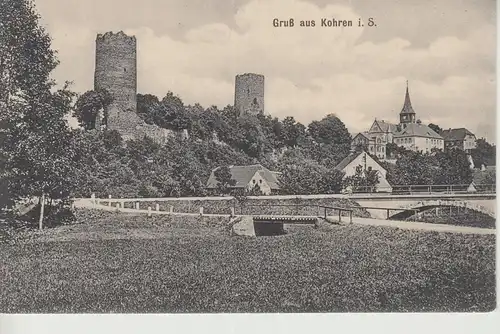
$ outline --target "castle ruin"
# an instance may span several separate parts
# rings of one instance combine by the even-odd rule
[[[264,113],[264,76],[259,74],[249,73],[244,73],[246,74],[237,75],[235,79],[235,101],[234,105],[236,110],[241,114],[248,113],[253,114]]]
[[[183,138],[188,137],[186,129],[180,133],[145,123],[137,114],[137,44],[135,36],[129,36],[121,31],[117,33],[109,32],[98,34],[96,40],[96,46],[94,82],[94,90],[106,90],[111,94],[112,102],[104,109],[104,115],[98,115],[96,121],[96,128],[100,129],[102,124],[109,130],[117,130],[124,140],[141,139],[146,136],[161,144],[166,142],[169,137],[180,134]],[[246,73],[236,76],[235,83],[235,109],[241,114],[247,113],[255,115],[264,111],[264,76],[259,74]]]
[[[142,139],[145,135],[159,143],[163,143],[171,134],[169,130],[161,128],[155,125],[146,124],[137,114],[137,45],[135,36],[128,36],[122,31],[117,33],[109,32],[102,34],[98,34],[96,40],[96,58],[94,78],[94,90],[106,89],[112,97],[112,101],[105,111],[106,118],[104,121],[107,129],[118,131],[124,140],[137,139]],[[101,123],[102,115],[98,115],[96,125],[99,130]]]

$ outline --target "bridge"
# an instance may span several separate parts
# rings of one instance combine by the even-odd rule
[[[458,193],[444,194],[428,194],[416,193],[404,195],[384,194],[374,194],[358,193],[349,195],[349,198],[356,202],[367,210],[373,218],[384,219],[404,219],[414,214],[437,208],[441,208],[453,210],[453,208],[459,208],[482,213],[496,219],[496,194],[480,193],[468,193],[462,194]]]

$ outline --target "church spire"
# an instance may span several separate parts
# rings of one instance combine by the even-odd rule
[[[408,79],[406,82],[406,93],[405,97],[404,104],[400,113],[400,123],[402,126],[402,128],[405,128],[407,123],[415,123],[416,115],[416,114],[412,107],[409,93],[408,84]]]
[[[401,114],[415,114],[415,112],[412,107],[409,93],[408,84],[408,79],[406,82],[406,93],[403,107],[401,111]]]

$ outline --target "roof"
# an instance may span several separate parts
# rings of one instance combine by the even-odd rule
[[[334,169],[340,171],[341,171],[346,167],[360,155],[363,151],[360,151],[362,152],[351,153],[340,162]]]
[[[442,137],[443,137],[445,141],[455,141],[459,140],[463,141],[467,135],[475,136],[474,134],[465,128],[458,128],[454,129],[442,130]]]
[[[387,122],[386,122],[383,120],[375,120],[374,123],[376,123],[383,132],[396,132],[397,130],[397,126],[398,125]]]
[[[254,165],[238,166],[230,166],[231,178],[237,181],[233,188],[245,188],[251,180],[254,175],[258,172],[262,177],[267,182],[271,189],[279,189],[277,177],[278,173],[272,172],[266,168],[259,164]],[[207,188],[215,188],[218,182],[217,181],[214,172],[221,167],[216,167],[218,168],[213,169],[209,178],[207,182]]]
[[[369,140],[370,140],[374,139],[371,137],[370,136],[369,132],[361,132],[359,133],[354,136],[353,135],[353,139],[356,138],[356,137],[361,135],[362,136]]]
[[[408,123],[406,127],[399,132],[395,134],[395,137],[421,137],[437,139],[443,139],[440,135],[426,125],[422,124],[414,123]]]
[[[407,83],[405,99],[402,109],[400,113],[403,114],[412,113],[410,114],[415,114],[415,112],[412,107],[409,93],[408,86],[408,80]]]
[[[340,171],[344,170],[344,169],[360,155],[364,153],[365,155],[369,157],[376,162],[376,160],[368,153],[363,150],[362,151],[354,152],[352,152],[339,163],[334,169]],[[379,163],[380,169],[386,170],[380,165]]]

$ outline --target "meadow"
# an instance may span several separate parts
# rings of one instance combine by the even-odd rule
[[[484,312],[495,309],[495,235],[470,235],[414,231],[356,225],[290,228],[287,235],[251,238],[230,236],[229,218],[173,217],[166,216],[149,218],[109,212],[80,211],[77,216],[79,223],[52,228],[41,232],[25,231],[14,238],[4,235],[0,247],[0,313],[137,313],[284,312]]]

